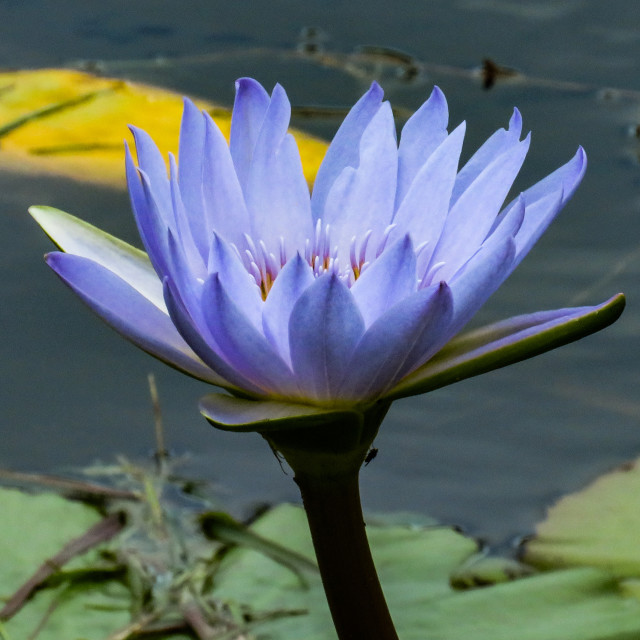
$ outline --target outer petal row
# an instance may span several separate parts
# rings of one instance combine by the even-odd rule
[[[166,312],[162,311],[121,278],[103,266],[87,258],[65,253],[55,252],[47,255],[46,259],[48,264],[56,273],[88,306],[117,331],[145,351],[174,367],[192,376],[213,384],[230,388],[230,384],[205,365],[193,352],[179,335]]]

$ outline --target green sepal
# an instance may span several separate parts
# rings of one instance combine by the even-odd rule
[[[57,247],[64,252],[88,258],[110,270],[128,283],[159,308],[165,310],[165,306],[161,282],[145,252],[66,212],[49,206],[31,206],[28,211]]]
[[[320,407],[272,400],[252,400],[213,393],[201,398],[200,412],[212,425],[223,430],[260,433],[269,443],[272,449],[283,455],[297,476],[311,476],[327,480],[356,472],[362,464],[391,403],[385,402],[349,409]]]
[[[312,428],[321,426],[331,421],[359,421],[361,413],[355,410],[345,409],[332,409],[309,405],[271,400],[246,399],[217,393],[212,393],[201,398],[199,406],[201,414],[214,426],[219,429],[229,431],[266,433],[290,429]]]
[[[550,327],[536,330],[523,324],[520,339],[516,330],[512,334],[512,340],[508,340],[509,333],[505,331],[506,324],[517,319],[495,323],[461,335],[453,339],[435,356],[424,365],[405,378],[385,396],[385,400],[392,400],[428,392],[462,380],[519,362],[572,342],[603,329],[618,319],[625,306],[625,297],[621,292],[599,306],[586,308],[584,314],[567,318],[565,322],[550,322]],[[496,348],[487,348],[495,342]]]

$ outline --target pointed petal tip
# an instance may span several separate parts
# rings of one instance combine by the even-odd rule
[[[587,163],[587,155],[585,150],[580,144],[574,157],[582,168],[583,170],[586,169]]]
[[[439,100],[445,100],[446,102],[446,98],[444,93],[440,88],[438,85],[434,85],[432,91],[429,98],[433,98]]]
[[[52,269],[56,270],[55,268],[59,260],[59,256],[64,253],[60,251],[51,251],[53,252],[48,252],[44,254],[44,259],[47,265],[51,267]]]
[[[262,85],[262,84],[253,78],[249,77],[241,77],[236,80],[235,85],[236,93],[240,94],[253,89],[262,92],[266,93],[266,91]]]
[[[369,90],[369,92],[371,92],[378,93],[382,95],[384,91],[379,83],[375,80],[371,83]]]

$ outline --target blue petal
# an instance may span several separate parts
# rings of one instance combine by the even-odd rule
[[[375,81],[369,89],[351,109],[331,142],[316,176],[313,190],[312,207],[314,219],[323,218],[326,199],[335,181],[346,167],[354,167],[358,165],[360,140],[365,130],[380,108],[383,95],[381,87]]]
[[[207,236],[204,226],[204,215],[202,185],[203,181],[203,154],[205,135],[205,129],[203,117],[199,110],[190,100],[185,98],[180,133],[178,163],[179,170],[178,179],[181,195],[193,227],[193,234],[197,244],[200,244],[199,238],[206,238]]]
[[[227,142],[216,124],[209,116],[205,113],[206,137],[204,156],[204,173],[201,187],[204,195],[205,215],[208,227],[207,240],[211,241],[213,229],[223,238],[239,248],[243,246],[244,241],[243,234],[250,234],[251,230],[249,217],[240,184]]]
[[[292,372],[261,332],[257,330],[241,308],[234,303],[222,285],[218,274],[214,274],[205,282],[202,307],[207,326],[225,358],[239,373],[250,380],[266,394],[287,397],[296,396],[298,388]]]
[[[448,215],[452,190],[456,180],[456,174],[466,127],[465,123],[461,123],[432,154],[416,175],[392,222],[396,225],[391,237],[409,232],[416,247],[427,242],[428,247],[421,251],[418,272],[422,274],[434,251]]]
[[[315,280],[311,268],[300,255],[296,254],[282,269],[275,280],[264,304],[262,321],[265,335],[286,363],[291,365],[291,360],[289,344],[289,320],[293,307],[300,296]]]
[[[360,241],[368,230],[373,230],[367,249],[367,260],[371,260],[375,254],[385,228],[392,222],[397,177],[397,149],[395,137],[395,126],[390,105],[386,101],[371,119],[359,142],[359,159],[356,167],[347,167],[335,181],[326,199],[324,211],[320,214],[324,223],[331,226],[332,244],[338,246],[338,257],[341,264],[348,264],[350,243],[353,237]]]
[[[522,119],[519,110],[515,108],[507,129],[500,129],[490,136],[459,172],[453,192],[451,205],[455,204],[458,198],[494,159],[509,149],[519,141],[522,129]]]
[[[234,301],[243,311],[247,318],[256,329],[260,330],[262,323],[262,312],[263,302],[261,298],[260,290],[254,279],[248,272],[242,263],[237,253],[219,235],[214,234],[210,250],[208,268],[209,274],[217,273],[220,281],[226,291],[232,292]]]
[[[446,99],[441,90],[436,86],[428,100],[408,119],[402,130],[399,147],[398,180],[395,208],[399,207],[418,172],[438,146],[447,138],[448,110]]]
[[[178,181],[178,173],[174,156],[169,154],[170,172],[171,204],[174,212],[175,234],[184,252],[190,271],[197,277],[203,278],[206,274],[205,259],[207,246],[206,238],[203,234],[201,218],[198,225],[192,225],[194,221],[194,216],[186,210]],[[198,226],[202,227],[199,231]]]
[[[289,324],[289,338],[293,368],[302,392],[306,397],[319,401],[329,401],[337,396],[349,361],[356,345],[364,332],[364,322],[351,293],[338,277],[332,274],[325,274],[317,279],[298,299],[293,308]]]
[[[143,171],[139,168],[138,173],[140,177],[145,203],[144,207],[135,210],[134,213],[139,232],[150,259],[157,273],[162,277],[169,272],[168,259],[168,233],[170,228],[166,223],[160,212],[157,200],[154,196],[149,179]]]
[[[178,290],[174,282],[169,278],[164,279],[164,297],[172,322],[185,341],[202,360],[208,366],[228,382],[219,386],[235,388],[245,393],[260,396],[264,395],[264,391],[255,385],[232,366],[227,361],[223,356],[220,348],[206,326],[199,308],[193,310],[193,315],[187,307],[182,296],[183,292]]]
[[[46,256],[47,263],[66,284],[96,313],[110,326],[143,350],[172,366],[190,375],[210,383],[225,386],[229,386],[224,379],[208,368],[192,351],[180,336],[166,312],[162,311],[122,279],[104,267],[89,259],[69,254],[54,252]]]
[[[544,232],[560,210],[573,194],[581,181],[586,170],[587,159],[583,149],[579,148],[572,160],[565,164],[522,194],[525,204],[525,217],[521,228],[516,237],[516,266],[520,262]]]
[[[148,176],[158,200],[158,209],[168,227],[172,222],[172,213],[169,205],[170,201],[170,194],[166,163],[163,157],[152,138],[143,130],[133,126],[129,126],[134,138],[139,167]]]
[[[236,83],[236,95],[233,109],[229,145],[230,151],[241,186],[245,186],[248,176],[254,148],[264,120],[270,101],[269,95],[257,81],[249,78],[241,78]]]
[[[125,151],[125,163],[127,182],[132,208],[140,236],[153,266],[158,274],[165,274],[167,270],[166,259],[166,239],[167,225],[157,206],[150,189],[148,178],[146,178],[144,172],[136,168],[127,145]]]
[[[475,252],[487,236],[524,161],[529,145],[529,136],[523,141],[515,144],[504,153],[493,160],[476,178],[459,198],[450,210],[432,259],[434,263],[442,261],[446,263],[439,275],[446,280],[461,267]]]
[[[269,252],[278,255],[282,238],[288,255],[304,246],[304,242],[312,233],[312,227],[309,190],[304,176],[297,145],[293,137],[287,133],[290,115],[290,105],[286,94],[280,85],[276,85],[255,146],[245,190],[245,198],[252,226],[252,237],[263,241]]]
[[[368,329],[358,344],[348,365],[345,377],[340,386],[340,399],[359,401],[377,398],[414,369],[422,364],[437,351],[450,335],[453,302],[450,290],[445,283],[420,290],[391,308]]]
[[[360,276],[352,286],[351,291],[365,322],[365,327],[369,327],[373,322],[387,310],[403,299],[416,291],[417,287],[416,260],[412,240],[407,234],[384,251]]]
[[[512,237],[491,236],[478,251],[449,282],[452,291],[454,303],[454,316],[452,322],[452,335],[458,332],[471,318],[497,289],[514,269],[515,243]]]

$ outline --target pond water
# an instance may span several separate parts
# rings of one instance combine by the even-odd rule
[[[336,0],[245,2],[138,0],[134,3],[57,1],[33,0],[0,4],[0,54],[4,68],[78,66],[94,60],[105,74],[153,83],[230,105],[235,77],[252,75],[268,86],[281,81],[295,105],[340,108],[351,105],[376,77],[395,106],[415,110],[437,82],[448,97],[452,125],[467,118],[466,157],[494,130],[505,125],[515,104],[522,110],[526,130],[533,130],[531,151],[515,187],[523,189],[571,157],[579,143],[587,149],[590,170],[574,198],[535,249],[473,322],[477,324],[535,310],[599,302],[622,290],[630,302],[621,320],[602,333],[534,360],[395,404],[376,442],[380,455],[362,473],[365,509],[423,512],[501,546],[529,531],[554,499],[640,452],[639,344],[640,336],[640,142],[635,132],[640,122],[640,30],[636,2],[587,0],[465,0],[340,2]],[[25,212],[30,203],[58,206],[132,241],[135,236],[126,193],[66,180],[0,172],[0,260],[2,296],[0,358],[0,466],[61,473],[97,460],[112,462],[119,453],[133,458],[149,456],[154,440],[146,373],[156,374],[169,445],[176,454],[189,454],[180,472],[213,482],[222,501],[238,513],[259,501],[297,500],[296,488],[258,436],[217,433],[198,416],[196,402],[209,388],[170,370],[129,345],[90,314],[46,268],[40,256],[52,247]],[[486,57],[521,73],[484,91],[477,71]],[[296,126],[330,138],[341,119],[319,114],[295,119]],[[362,55],[362,46],[399,50],[413,57],[410,69],[397,55]],[[296,55],[301,45],[324,53]]]

